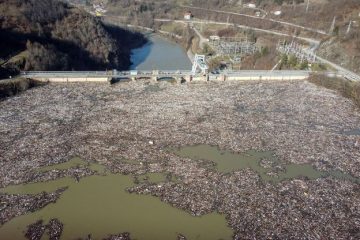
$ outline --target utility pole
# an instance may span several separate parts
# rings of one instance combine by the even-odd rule
[[[336,20],[336,16],[334,16],[331,27],[330,26],[330,30],[329,33],[332,34],[333,34],[335,27]]]
[[[309,4],[310,0],[307,0],[306,11],[307,14],[309,9]]]
[[[349,34],[351,29],[352,21],[350,20],[346,33],[347,34]]]

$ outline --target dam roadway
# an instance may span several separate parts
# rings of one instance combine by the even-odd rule
[[[308,78],[311,72],[312,71],[288,70],[275,71],[263,70],[221,71],[220,72],[204,74],[197,74],[193,75],[191,71],[173,70],[134,71],[120,71],[114,70],[112,71],[36,71],[22,72],[20,76],[46,82],[106,82],[116,78],[116,80],[129,79],[133,80],[146,79],[159,80],[172,78],[176,80],[189,81],[215,81],[236,80],[240,81],[255,80],[303,80]]]

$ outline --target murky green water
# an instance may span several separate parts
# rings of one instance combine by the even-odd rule
[[[166,174],[162,173],[146,173],[148,174],[141,175],[137,177],[140,182],[141,183],[146,182],[153,183],[157,183],[164,182],[168,179],[166,179]]]
[[[37,170],[38,171],[44,172],[49,171],[56,169],[59,170],[63,170],[75,167],[83,166],[87,166],[88,164],[80,158],[76,157],[74,158],[73,158],[69,161],[62,163],[54,165],[42,167]]]
[[[147,182],[153,184],[170,181],[173,182],[178,183],[180,182],[178,178],[175,176],[168,173],[147,173],[147,174],[136,176],[136,179],[140,182],[138,183],[143,183]]]
[[[42,167],[38,169],[37,170],[37,171],[44,172],[54,170],[65,170],[70,168],[81,167],[87,167],[90,169],[99,173],[104,173],[106,168],[105,166],[99,164],[93,163],[89,164],[91,163],[86,162],[80,158],[79,157],[75,157],[70,160],[66,162],[54,165]]]
[[[69,187],[55,204],[51,204],[36,212],[17,217],[0,227],[0,240],[24,239],[24,233],[26,226],[40,219],[44,220],[45,225],[51,218],[57,218],[64,223],[64,231],[61,239],[74,239],[80,237],[84,238],[90,233],[94,239],[101,239],[107,235],[125,232],[130,232],[132,239],[176,239],[177,234],[181,233],[190,239],[231,239],[233,232],[227,225],[224,215],[214,213],[205,215],[201,217],[195,217],[181,210],[174,208],[154,197],[146,195],[130,194],[124,190],[134,185],[132,177],[118,174],[110,174],[102,176],[96,175],[84,178],[77,182],[70,178],[64,178],[49,182],[12,186],[0,190],[0,192],[15,194],[33,194],[45,191],[50,192],[63,187]],[[164,180],[164,174],[150,174],[146,176],[149,181],[159,181]],[[83,165],[84,161],[74,160],[78,165]],[[54,167],[66,169],[64,165],[58,165]],[[67,167],[71,167],[74,163],[68,163]]]
[[[215,169],[220,172],[226,173],[242,169],[249,168],[256,172],[263,180],[276,183],[286,179],[291,179],[301,177],[306,177],[310,179],[316,179],[321,177],[330,176],[341,179],[345,179],[356,182],[360,182],[360,180],[342,172],[338,171],[332,171],[326,172],[317,170],[309,164],[280,164],[277,158],[275,157],[273,152],[267,151],[257,151],[251,150],[244,153],[233,153],[229,151],[224,151],[214,146],[206,145],[198,145],[194,146],[187,146],[177,149],[172,149],[171,151],[180,156],[198,160],[202,159],[211,161],[216,163]],[[267,165],[262,164],[262,161],[267,161]]]

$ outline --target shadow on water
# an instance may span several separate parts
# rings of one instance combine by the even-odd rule
[[[140,64],[146,61],[150,54],[154,43],[153,42],[150,38],[148,42],[144,46],[132,50],[131,59],[132,64],[130,68],[132,69],[130,70],[135,70]]]
[[[65,225],[61,239],[75,239],[86,236],[91,233],[92,239],[101,239],[111,234],[116,234],[124,232],[129,232],[132,239],[175,239],[180,232],[189,239],[232,239],[233,232],[227,225],[224,215],[216,213],[207,214],[197,218],[186,212],[171,206],[150,195],[131,194],[125,190],[134,186],[133,177],[119,174],[108,174],[103,166],[91,164],[74,157],[71,161],[52,166],[44,167],[37,171],[49,171],[53,169],[65,169],[80,166],[86,166],[102,174],[85,177],[78,182],[71,178],[62,178],[47,182],[32,183],[21,185],[10,186],[0,190],[0,193],[17,194],[38,194],[44,191],[51,192],[63,187],[67,187],[55,204],[50,204],[39,210],[28,214],[16,217],[0,227],[0,240],[25,239],[24,232],[27,226],[41,219],[46,225],[52,218],[56,218]],[[140,182],[144,181],[157,183],[172,178],[163,173],[150,173],[143,176],[139,176]],[[44,235],[42,239],[49,238]]]
[[[249,168],[256,172],[261,178],[264,181],[275,183],[288,179],[303,177],[310,179],[315,179],[330,176],[339,179],[344,179],[359,183],[360,179],[354,177],[350,175],[337,170],[327,172],[318,170],[309,164],[282,164],[275,156],[274,152],[268,151],[260,151],[250,150],[244,153],[233,153],[229,151],[220,150],[219,147],[207,145],[198,145],[194,146],[187,146],[176,149],[171,149],[170,151],[181,157],[185,157],[197,160],[207,160],[215,163],[215,169],[220,172],[227,173],[238,170]]]

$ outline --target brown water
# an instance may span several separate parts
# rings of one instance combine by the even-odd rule
[[[0,190],[0,192],[14,194],[35,194],[44,191],[51,192],[65,186],[69,187],[55,204],[51,204],[36,212],[17,217],[0,227],[0,240],[24,239],[24,233],[26,226],[40,219],[44,220],[45,225],[51,218],[58,218],[64,225],[64,231],[61,239],[73,239],[81,237],[85,238],[90,233],[94,239],[101,239],[107,235],[125,232],[130,232],[132,239],[176,239],[177,234],[181,233],[189,239],[231,239],[233,232],[227,225],[224,215],[213,213],[199,217],[195,217],[184,211],[175,208],[159,200],[158,198],[146,195],[131,194],[124,190],[134,185],[132,177],[119,174],[110,174],[101,176],[96,175],[84,178],[77,182],[70,178],[64,178],[48,182],[11,186]],[[163,180],[164,174],[148,174],[149,181],[157,182]],[[78,160],[74,160],[69,163],[55,166],[57,168],[73,167],[74,162],[80,165],[86,164]],[[42,238],[47,239],[47,236]]]
[[[265,181],[276,183],[286,179],[291,179],[301,177],[305,177],[309,179],[316,179],[321,177],[330,176],[341,179],[345,179],[356,182],[360,182],[357,178],[351,176],[340,171],[332,171],[326,172],[317,170],[311,164],[281,164],[275,156],[273,152],[269,151],[257,151],[251,150],[244,153],[235,153],[228,151],[220,150],[217,146],[203,145],[197,145],[195,146],[187,146],[177,149],[171,149],[172,152],[180,156],[198,160],[202,159],[211,161],[216,164],[214,169],[220,172],[226,173],[242,169],[249,168],[254,171]],[[261,165],[261,161],[265,159],[270,163],[269,167],[265,167]]]

